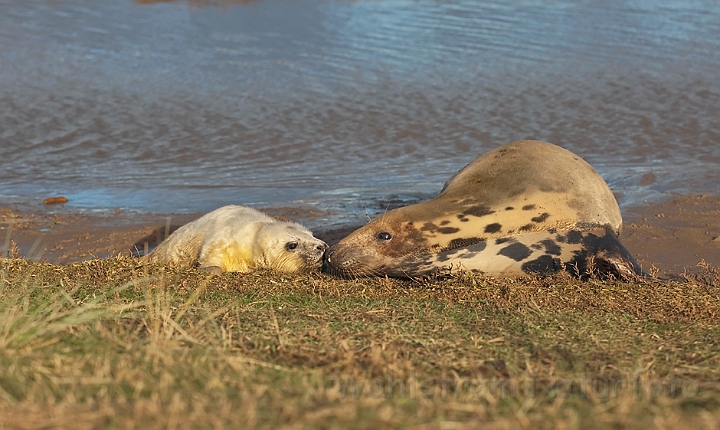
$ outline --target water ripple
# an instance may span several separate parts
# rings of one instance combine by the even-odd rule
[[[361,211],[370,201],[396,195],[405,202],[436,193],[448,176],[478,155],[502,143],[524,138],[546,139],[579,153],[599,169],[625,205],[668,192],[719,192],[716,172],[720,164],[720,56],[720,6],[710,2],[661,1],[592,2],[556,1],[411,1],[371,2],[265,0],[247,5],[192,7],[182,3],[142,5],[125,2],[87,2],[76,0],[45,4],[0,0],[0,180],[0,195],[23,195],[39,199],[48,193],[65,192],[79,206],[126,206],[149,210],[206,210],[224,203],[277,204],[290,201],[306,202],[343,212]],[[650,171],[658,179],[649,186],[638,179]]]

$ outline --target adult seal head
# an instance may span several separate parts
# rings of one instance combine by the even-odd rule
[[[509,276],[567,270],[580,277],[592,271],[623,277],[641,273],[639,266],[617,238],[621,228],[622,220],[618,205],[610,189],[600,175],[585,161],[571,152],[550,143],[527,140],[509,143],[485,154],[474,160],[450,179],[437,197],[429,201],[389,211],[352,233],[326,252],[325,270],[333,274],[345,277],[371,276],[418,277],[468,270],[494,276]]]

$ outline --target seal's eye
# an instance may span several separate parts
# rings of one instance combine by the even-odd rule
[[[392,235],[388,232],[379,232],[376,237],[380,240],[387,241],[391,240],[392,239]]]
[[[298,243],[296,242],[288,242],[285,247],[289,251],[295,250],[298,246]]]

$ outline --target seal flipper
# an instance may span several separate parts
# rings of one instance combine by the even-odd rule
[[[617,279],[630,280],[640,277],[651,277],[637,262],[631,254],[622,244],[610,227],[597,227],[590,230],[581,231],[575,230],[571,231],[568,236],[576,235],[582,245],[582,249],[574,252],[574,258],[565,264],[565,269],[572,274],[580,278],[586,278],[590,276],[599,276],[603,278],[608,278],[612,277]]]

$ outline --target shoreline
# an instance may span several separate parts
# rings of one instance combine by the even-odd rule
[[[90,214],[54,206],[6,205],[0,204],[0,250],[4,256],[12,245],[16,246],[16,255],[34,261],[43,261],[60,265],[96,258],[106,258],[118,255],[141,255],[147,249],[152,249],[166,234],[202,215],[198,213],[168,214],[138,213],[120,210],[97,214]],[[700,270],[703,263],[720,268],[720,196],[692,195],[673,195],[662,202],[633,207],[623,213],[624,222],[620,240],[646,270],[664,275],[678,275],[686,271],[691,273]],[[270,215],[294,221],[330,216],[313,209],[297,207],[259,208]],[[349,225],[332,229],[314,229],[315,236],[332,245],[359,226]]]

